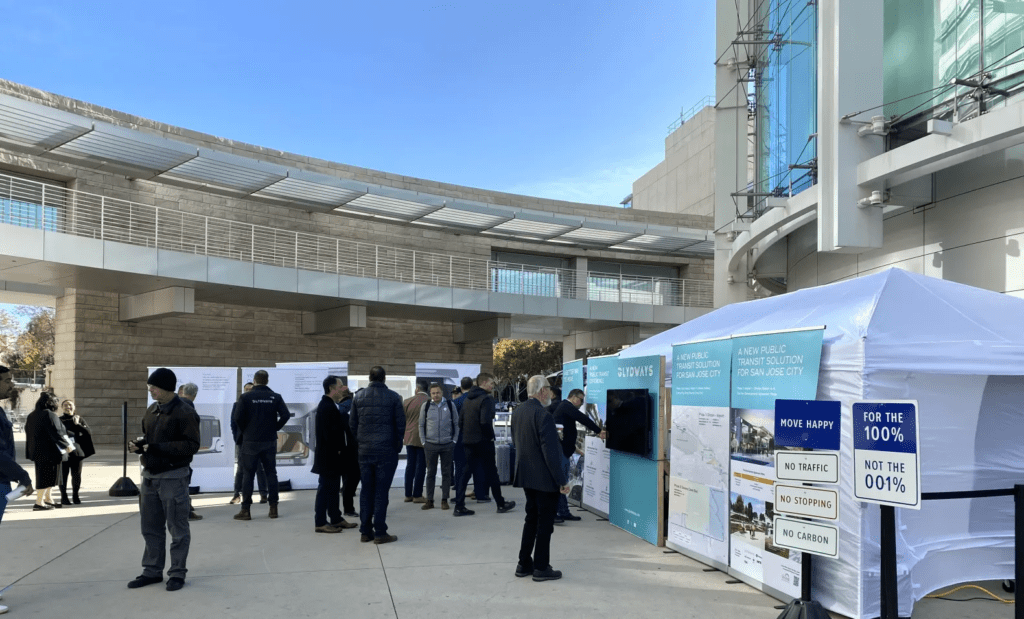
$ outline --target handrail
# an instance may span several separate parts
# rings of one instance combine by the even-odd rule
[[[552,297],[672,306],[713,307],[713,289],[711,281],[636,276],[587,272],[586,281],[577,281],[578,270],[541,267],[370,244],[339,238],[256,225],[122,200],[0,174],[0,222],[36,229],[135,245],[275,266],[453,288]]]
[[[713,96],[708,95],[704,97],[688,109],[681,111],[679,118],[668,126],[668,133],[670,134],[683,125],[691,119],[704,108],[710,106],[714,106],[716,101]]]

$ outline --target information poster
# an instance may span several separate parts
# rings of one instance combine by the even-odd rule
[[[816,397],[823,331],[823,327],[801,330],[737,336],[732,341],[732,372],[730,433],[731,481],[729,500],[730,572],[752,585],[761,587],[782,599],[800,596],[801,557],[799,552],[777,547],[773,544],[774,495],[775,399],[812,400]]]
[[[569,482],[571,488],[568,498],[569,503],[577,506],[581,506],[583,491],[583,469],[586,461],[585,457],[587,430],[583,425],[577,423],[577,443],[576,452],[570,457]],[[575,389],[584,389],[584,383],[583,360],[577,360],[563,364],[562,377],[562,398],[567,398],[569,393]],[[601,439],[596,439],[599,443]]]
[[[609,512],[610,451],[605,448],[603,441],[596,437],[586,437],[585,442],[582,505],[589,510],[607,518]],[[606,398],[609,380],[614,376],[619,364],[618,356],[590,357],[587,366],[585,412],[591,419],[596,419],[601,427],[605,427]]]
[[[335,375],[341,368],[329,368],[316,364],[297,364],[265,368],[242,368],[242,383],[252,382],[254,373],[261,369],[267,370],[269,377],[268,387],[283,397],[291,415],[285,426],[278,431],[277,454],[277,474],[280,482],[290,481],[292,489],[316,489],[319,477],[310,471],[313,463],[313,453],[315,449],[315,411],[323,395],[323,380],[329,375]]]
[[[622,359],[618,359],[613,374],[606,379],[606,396],[615,390],[630,390],[611,394],[632,399],[624,401],[619,410],[634,408],[629,403],[638,401],[635,392],[646,392],[648,423],[651,430],[650,444],[652,449],[648,456],[636,455],[625,451],[611,450],[609,484],[609,520],[612,524],[653,544],[658,544],[660,524],[658,489],[660,429],[659,417],[661,388],[664,383],[663,370],[663,358],[659,355]],[[614,432],[623,432],[623,423],[612,417],[606,425],[609,436]]]
[[[680,344],[673,346],[672,381],[672,417],[670,451],[670,472],[668,538],[666,543],[669,547],[724,570],[729,564],[729,542],[728,537],[730,480],[730,377],[732,341],[727,339]]]
[[[415,367],[415,373],[419,380],[425,380],[428,385],[436,383],[442,386],[445,397],[450,397],[453,389],[460,385],[462,378],[467,377],[475,380],[481,369],[480,364],[453,364],[429,362],[416,362]]]
[[[230,414],[238,392],[238,371],[236,367],[173,367],[179,389],[185,383],[193,383],[199,388],[193,405],[200,417],[200,446],[191,463],[193,471],[191,485],[200,487],[200,492],[218,492],[233,490],[234,444],[230,429]],[[139,427],[128,430],[130,439],[138,436]],[[149,368],[150,373],[157,368]],[[148,404],[154,402],[150,397]]]

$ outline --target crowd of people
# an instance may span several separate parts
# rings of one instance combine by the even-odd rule
[[[499,515],[513,511],[517,502],[503,498],[495,457],[493,377],[487,373],[463,379],[459,389],[446,398],[442,385],[417,382],[415,396],[405,399],[387,387],[384,367],[372,367],[367,386],[352,394],[341,377],[328,375],[323,381],[324,394],[315,411],[315,445],[312,472],[319,476],[314,503],[314,532],[335,534],[358,526],[361,542],[384,544],[399,540],[388,531],[389,493],[403,447],[407,454],[404,501],[434,510],[440,470],[440,508],[459,518],[476,514],[465,506],[467,499],[495,503]],[[200,448],[200,419],[193,404],[199,388],[189,382],[178,388],[174,371],[160,367],[148,377],[147,386],[153,401],[142,417],[142,436],[129,441],[128,450],[139,455],[143,470],[139,498],[144,549],[141,574],[127,585],[131,589],[162,582],[167,561],[167,533],[171,537],[166,589],[174,591],[184,587],[190,539],[189,520],[201,519],[190,503],[191,460]],[[568,459],[577,448],[576,421],[599,433],[601,429],[578,411],[583,393],[574,389],[564,401],[552,404],[553,391],[545,377],[537,375],[527,381],[528,401],[517,406],[510,419],[515,456],[511,483],[524,489],[526,500],[522,541],[515,576],[544,581],[562,577],[550,564],[550,540],[554,523],[580,519],[567,511]],[[260,369],[243,391],[230,414],[238,467],[231,504],[242,504],[234,520],[251,521],[254,485],[258,484],[262,503],[269,503],[268,518],[279,517],[279,486],[276,468],[277,434],[292,416],[281,396],[269,387],[269,372]],[[74,403],[44,392],[26,421],[27,456],[35,463],[36,511],[80,503],[82,461],[94,452],[88,425],[75,411]],[[30,493],[34,488],[28,473],[16,463],[12,425],[0,407],[0,492],[5,496],[16,482]],[[10,371],[0,365],[0,401],[13,391]],[[51,493],[54,486],[60,486],[62,501],[53,503]],[[356,487],[361,487],[358,513],[355,508]],[[73,483],[70,499],[66,488],[69,475]],[[467,493],[470,478],[474,479],[475,492]],[[0,499],[0,522],[7,501]],[[556,422],[565,427],[560,437]]]

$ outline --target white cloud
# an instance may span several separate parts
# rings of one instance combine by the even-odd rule
[[[635,161],[597,170],[581,175],[522,183],[496,190],[537,197],[608,206],[618,206],[622,199],[632,192],[632,184],[657,164],[658,159],[647,165],[637,165]]]

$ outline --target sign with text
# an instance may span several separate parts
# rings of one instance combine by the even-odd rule
[[[776,446],[797,447],[836,451],[840,450],[840,435],[841,403],[836,401],[796,400],[777,399],[775,403],[775,442]]]
[[[837,527],[831,525],[791,519],[777,516],[774,520],[773,531],[773,544],[778,547],[787,548],[816,555],[834,558],[838,558],[838,539],[839,533]]]
[[[732,392],[731,407],[743,409],[773,410],[777,399],[810,399],[816,396],[824,328],[804,330],[737,336],[733,340],[732,369]]]
[[[800,486],[791,486],[779,484],[774,484],[775,496],[774,510],[778,513],[804,517],[831,520],[838,520],[838,491],[829,489]]]
[[[839,457],[837,453],[813,452],[779,451],[776,455],[776,475],[779,480],[816,483],[839,484]]]
[[[892,401],[888,402],[857,402],[853,406],[854,494],[859,501],[916,509],[921,508],[920,473],[920,456],[918,448],[918,407],[916,401]]]

